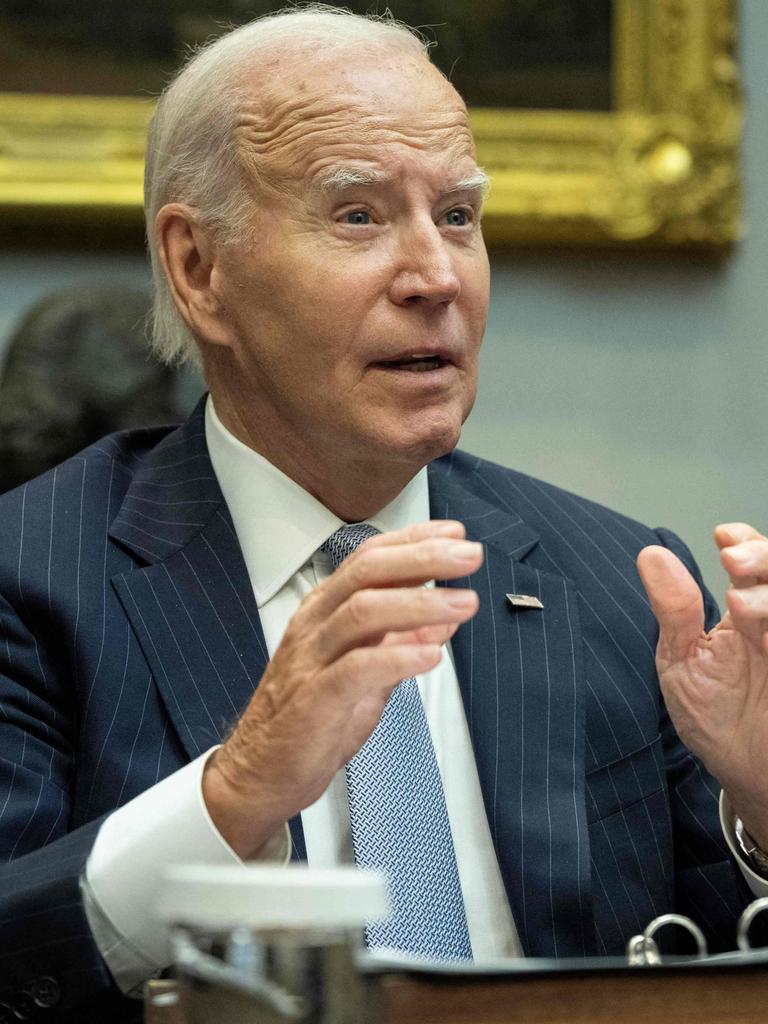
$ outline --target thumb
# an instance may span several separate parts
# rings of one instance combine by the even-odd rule
[[[683,563],[668,549],[658,546],[648,546],[641,551],[637,560],[637,567],[659,625],[660,631],[659,645],[664,651],[664,657],[674,661],[687,657],[691,645],[703,635],[705,621],[703,599],[700,589]]]

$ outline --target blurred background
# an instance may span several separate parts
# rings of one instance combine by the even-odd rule
[[[606,110],[611,106],[610,64],[613,0],[485,0],[481,3],[455,0],[347,0],[339,5],[358,13],[381,13],[387,10],[439,43],[433,56],[471,105]],[[0,0],[0,90],[80,94],[156,94],[174,71],[185,50],[230,27],[280,8],[280,0],[102,0],[84,15],[81,0]]]
[[[768,351],[768,60],[768,4],[763,0],[741,0],[740,47],[748,117],[743,154],[747,232],[729,256],[707,257],[691,252],[603,252],[598,249],[494,249],[492,302],[477,405],[463,433],[463,448],[564,486],[644,521],[673,528],[690,544],[719,600],[726,582],[710,537],[716,521],[747,520],[768,531]],[[10,343],[30,307],[55,291],[103,282],[148,294],[149,277],[139,232],[78,232],[50,229],[0,230],[0,363],[7,361]],[[0,0],[0,25],[14,24],[15,37],[0,32],[0,90],[19,88],[12,76],[24,72],[19,57],[54,16],[76,36],[81,23],[111,39],[115,28],[69,0]],[[580,82],[577,105],[597,109],[607,106],[603,20],[599,3],[583,5],[598,20],[582,19],[583,45],[561,55]],[[504,88],[538,95],[536,68],[514,80],[506,64],[507,52],[477,85],[476,103],[503,78]],[[450,23],[451,2],[391,5],[396,14],[419,24]],[[177,40],[166,37],[160,25],[153,36],[154,56],[144,67],[150,92],[156,89]],[[117,40],[115,54],[101,70],[102,91],[132,91]],[[202,32],[214,7],[226,22],[244,4],[200,2],[200,12],[183,29],[191,39]],[[174,401],[187,410],[202,387],[192,374],[173,382]],[[125,2],[123,38],[130,32],[132,10],[173,5]],[[477,16],[491,20],[505,5],[485,0]],[[86,73],[80,80],[71,67],[72,91],[92,89]],[[536,18],[525,23],[535,44]],[[247,11],[259,14],[260,4],[248,2]],[[452,78],[461,84],[460,63]]]

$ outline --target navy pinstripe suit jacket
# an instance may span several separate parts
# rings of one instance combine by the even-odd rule
[[[242,556],[207,453],[201,405],[183,427],[115,434],[0,500],[0,981],[17,993],[45,975],[56,979],[64,996],[56,1012],[89,999],[88,1020],[97,1020],[101,1004],[115,1021],[128,1005],[112,988],[84,916],[77,882],[103,817],[220,740],[246,704],[266,665],[266,648]],[[621,953],[627,939],[655,915],[675,908],[690,913],[705,927],[715,948],[729,945],[746,893],[718,829],[717,787],[679,741],[663,708],[654,667],[656,626],[634,567],[635,553],[647,543],[665,543],[692,565],[689,553],[671,533],[652,530],[569,493],[457,451],[429,467],[432,515],[463,520],[470,537],[486,544],[486,561],[472,583],[480,593],[480,613],[454,637],[453,648],[493,841],[515,920],[527,953],[548,956]],[[511,610],[504,599],[507,591],[539,595],[545,611]]]

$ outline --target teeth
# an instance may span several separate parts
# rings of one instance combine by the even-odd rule
[[[436,369],[443,365],[443,361],[439,356],[425,355],[417,355],[401,360],[392,360],[385,363],[383,365],[402,370],[406,370],[414,372],[423,372]]]
[[[437,363],[427,362],[421,362],[417,363],[413,363],[404,367],[409,372],[413,372],[417,373],[428,372],[436,368]]]

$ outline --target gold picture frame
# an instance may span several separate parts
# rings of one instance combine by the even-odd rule
[[[689,246],[725,247],[737,240],[742,233],[739,152],[743,113],[736,56],[737,22],[736,0],[614,0],[613,109],[607,112],[476,108],[471,111],[480,160],[494,181],[485,212],[485,236],[493,244],[563,244]],[[0,93],[0,216],[35,221],[138,222],[141,209],[144,136],[153,101],[118,97],[79,97]]]

